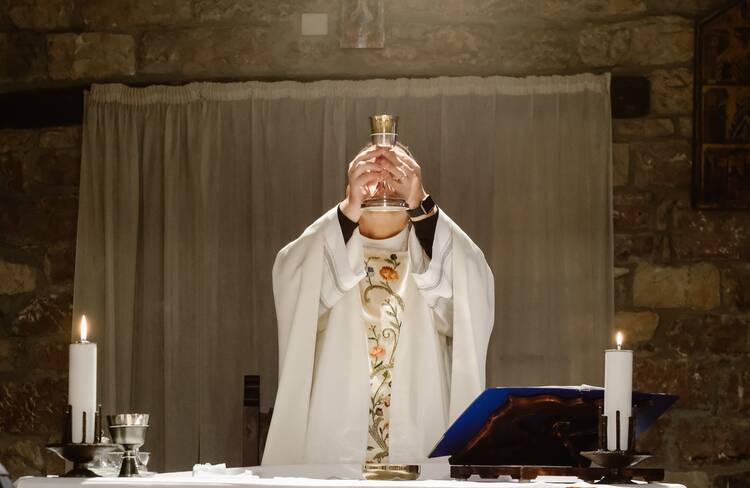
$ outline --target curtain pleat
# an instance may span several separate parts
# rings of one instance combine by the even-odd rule
[[[601,383],[603,350],[610,336],[612,312],[611,141],[608,76],[579,75],[570,77],[484,78],[211,84],[199,83],[178,87],[129,88],[122,85],[94,85],[86,100],[75,282],[74,313],[90,316],[93,336],[100,346],[100,396],[106,412],[145,411],[152,415],[147,444],[156,469],[187,469],[195,462],[241,463],[242,376],[261,374],[263,410],[273,405],[278,369],[271,269],[276,252],[344,196],[346,164],[369,139],[368,116],[379,111],[400,114],[400,137],[422,165],[425,185],[439,204],[483,248],[496,280],[496,322],[488,356],[488,385]]]

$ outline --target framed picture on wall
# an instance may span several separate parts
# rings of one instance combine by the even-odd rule
[[[695,104],[694,138],[695,144],[693,183],[693,200],[696,208],[703,209],[750,210],[750,0],[741,0],[701,21],[696,25]]]

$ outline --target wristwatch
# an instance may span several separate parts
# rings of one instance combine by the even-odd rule
[[[419,217],[430,213],[434,208],[436,204],[430,195],[423,199],[419,206],[415,208],[407,210],[408,215],[411,219]]]

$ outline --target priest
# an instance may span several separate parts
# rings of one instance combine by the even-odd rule
[[[305,230],[302,235],[279,252],[273,268],[273,288],[278,324],[280,379],[273,416],[262,464],[422,463],[448,426],[485,387],[485,360],[494,314],[494,278],[481,250],[435,203],[423,187],[420,166],[402,145],[391,148],[367,147],[349,163],[346,198]],[[406,198],[410,211],[382,212],[362,211],[367,186],[386,178]]]

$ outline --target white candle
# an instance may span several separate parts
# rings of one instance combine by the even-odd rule
[[[633,357],[632,351],[622,349],[622,333],[617,332],[617,348],[605,351],[605,377],[604,414],[607,418],[607,450],[627,450],[629,439],[629,420],[632,414],[632,379]],[[617,445],[617,414],[618,410],[620,421],[620,443]]]
[[[82,316],[80,326],[80,340],[69,347],[69,402],[72,414],[72,442],[76,443],[85,442],[94,443],[94,423],[96,407],[97,350],[97,344],[87,341],[88,328],[85,316]],[[86,412],[86,430],[85,439],[83,436],[83,412]]]

